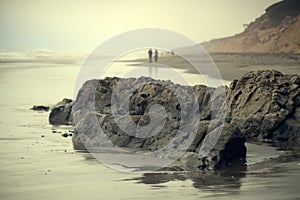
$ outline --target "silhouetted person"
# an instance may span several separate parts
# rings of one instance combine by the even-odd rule
[[[152,55],[153,53],[151,47],[148,51],[149,61],[150,64],[152,61]]]
[[[158,60],[158,53],[157,48],[154,53],[154,58],[156,63]]]

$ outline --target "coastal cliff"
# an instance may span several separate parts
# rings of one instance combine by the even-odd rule
[[[300,52],[300,12],[300,1],[296,0],[286,0],[274,4],[267,8],[265,13],[254,21],[245,25],[245,29],[243,32],[230,37],[215,39],[201,44],[209,53],[294,53],[299,54]]]

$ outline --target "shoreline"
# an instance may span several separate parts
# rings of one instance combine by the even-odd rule
[[[284,74],[295,74],[300,75],[300,54],[284,54],[276,53],[278,54],[258,53],[209,53],[210,56],[218,68],[220,72],[222,78],[226,81],[232,81],[240,78],[246,73],[250,71],[265,70],[271,70],[273,69],[281,72]],[[169,66],[172,68],[184,70],[184,73],[194,74],[198,74],[198,73],[191,64],[186,61],[178,56],[165,55],[161,55],[159,58],[157,63]],[[117,63],[130,63],[126,66],[139,66],[148,63],[148,60],[145,55],[145,58],[142,58],[130,60],[120,60],[114,61]],[[216,78],[215,76],[210,78]],[[205,74],[209,76],[209,74]]]

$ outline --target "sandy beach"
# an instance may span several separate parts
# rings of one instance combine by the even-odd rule
[[[276,70],[281,72],[284,74],[300,74],[300,54],[278,54],[256,53],[211,53],[209,55],[218,68],[222,78],[225,80],[225,83],[238,79],[247,72],[251,71],[262,70]],[[175,69],[182,69],[184,73],[193,74],[199,74],[195,69],[189,62],[178,56],[165,55],[165,53],[159,57],[158,63],[168,66]],[[126,63],[130,62],[129,66],[138,66],[142,64],[148,63],[147,58],[143,58],[134,60],[127,60],[123,58],[117,62],[122,62]],[[194,56],[190,56],[191,60],[195,60]]]
[[[1,93],[0,106],[0,126],[1,130],[0,145],[0,199],[82,199],[88,197],[94,199],[183,199],[197,199],[201,198],[212,199],[252,199],[296,199],[299,195],[299,158],[285,159],[289,161],[273,159],[286,153],[267,146],[248,145],[249,154],[247,158],[250,166],[248,170],[237,173],[218,173],[206,176],[174,172],[160,172],[149,174],[136,174],[120,172],[106,167],[93,158],[90,154],[74,151],[72,147],[71,137],[64,138],[60,134],[67,133],[74,128],[70,126],[53,126],[48,123],[49,112],[40,112],[29,110],[34,105],[45,105],[52,106],[65,97],[73,98],[74,83],[83,60],[66,63],[58,60],[54,61],[14,61],[0,63],[0,89]],[[186,66],[170,57],[161,57],[159,62],[181,68]],[[137,60],[132,61],[122,61],[116,64],[130,70],[134,66],[146,60]],[[225,74],[226,62],[223,61],[224,76],[228,79],[238,78],[242,70],[233,70]],[[272,162],[263,165],[257,164],[272,158]],[[288,68],[299,74],[298,66]],[[187,76],[192,73],[188,72]]]
[[[0,200],[173,200],[300,200],[300,0],[235,0],[223,1],[219,0],[205,1],[195,0],[107,1],[103,0],[91,1],[6,1],[0,1],[0,191]]]

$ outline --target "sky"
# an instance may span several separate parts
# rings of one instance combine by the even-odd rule
[[[197,42],[202,42],[217,38],[233,35],[244,30],[243,24],[247,24],[254,20],[262,14],[266,8],[279,0],[84,0],[80,0],[76,1],[72,0],[0,0],[0,49],[41,49],[64,50],[91,50],[95,48],[103,42],[116,35],[131,30],[143,28],[159,28],[168,29],[177,32],[186,36]]]

